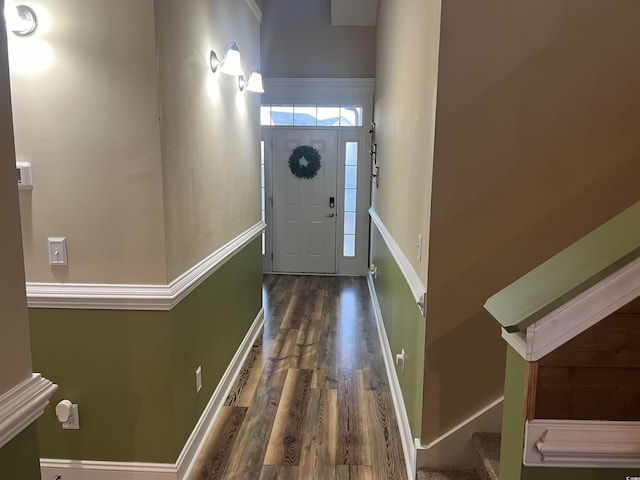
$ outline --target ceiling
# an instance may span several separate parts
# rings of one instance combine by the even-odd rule
[[[378,0],[331,0],[331,18],[333,26],[375,26],[377,17]]]

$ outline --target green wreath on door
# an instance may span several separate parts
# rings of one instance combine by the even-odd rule
[[[298,146],[293,151],[288,160],[289,167],[293,175],[299,178],[306,179],[311,179],[315,177],[321,167],[321,155],[316,149],[311,146]]]

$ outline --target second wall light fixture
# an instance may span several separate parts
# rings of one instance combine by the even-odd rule
[[[230,42],[225,45],[225,49],[223,58],[219,59],[215,51],[211,49],[210,56],[210,65],[211,69],[215,74],[218,70],[222,73],[233,76],[238,77],[238,87],[240,91],[245,90],[258,93],[263,93],[262,77],[258,69],[254,66],[250,71],[250,75],[248,80],[244,80],[244,74],[242,69],[240,51],[236,42]]]
[[[5,17],[7,24],[7,29],[12,31],[17,37],[28,37],[34,34],[38,25],[36,13],[32,8],[26,5],[16,5],[14,0],[5,0]]]

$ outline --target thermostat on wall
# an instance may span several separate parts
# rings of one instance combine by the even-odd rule
[[[18,190],[30,190],[33,188],[32,179],[32,175],[31,164],[28,162],[16,162],[16,167],[18,186]]]

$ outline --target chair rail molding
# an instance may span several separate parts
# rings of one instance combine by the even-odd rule
[[[41,416],[51,397],[58,387],[39,373],[34,373],[31,377],[25,380],[0,396],[0,449],[37,419]]]
[[[35,283],[27,282],[26,286],[28,306],[33,308],[109,309],[114,310],[144,310],[167,311],[172,309],[191,292],[262,233],[266,226],[261,220],[175,279],[167,285],[135,285],[121,284]]]
[[[420,277],[413,267],[404,253],[373,208],[369,208],[369,213],[370,217],[380,233],[407,282],[411,290],[413,296],[417,304],[424,302],[426,288]],[[422,304],[421,310],[426,310],[426,304]]]

